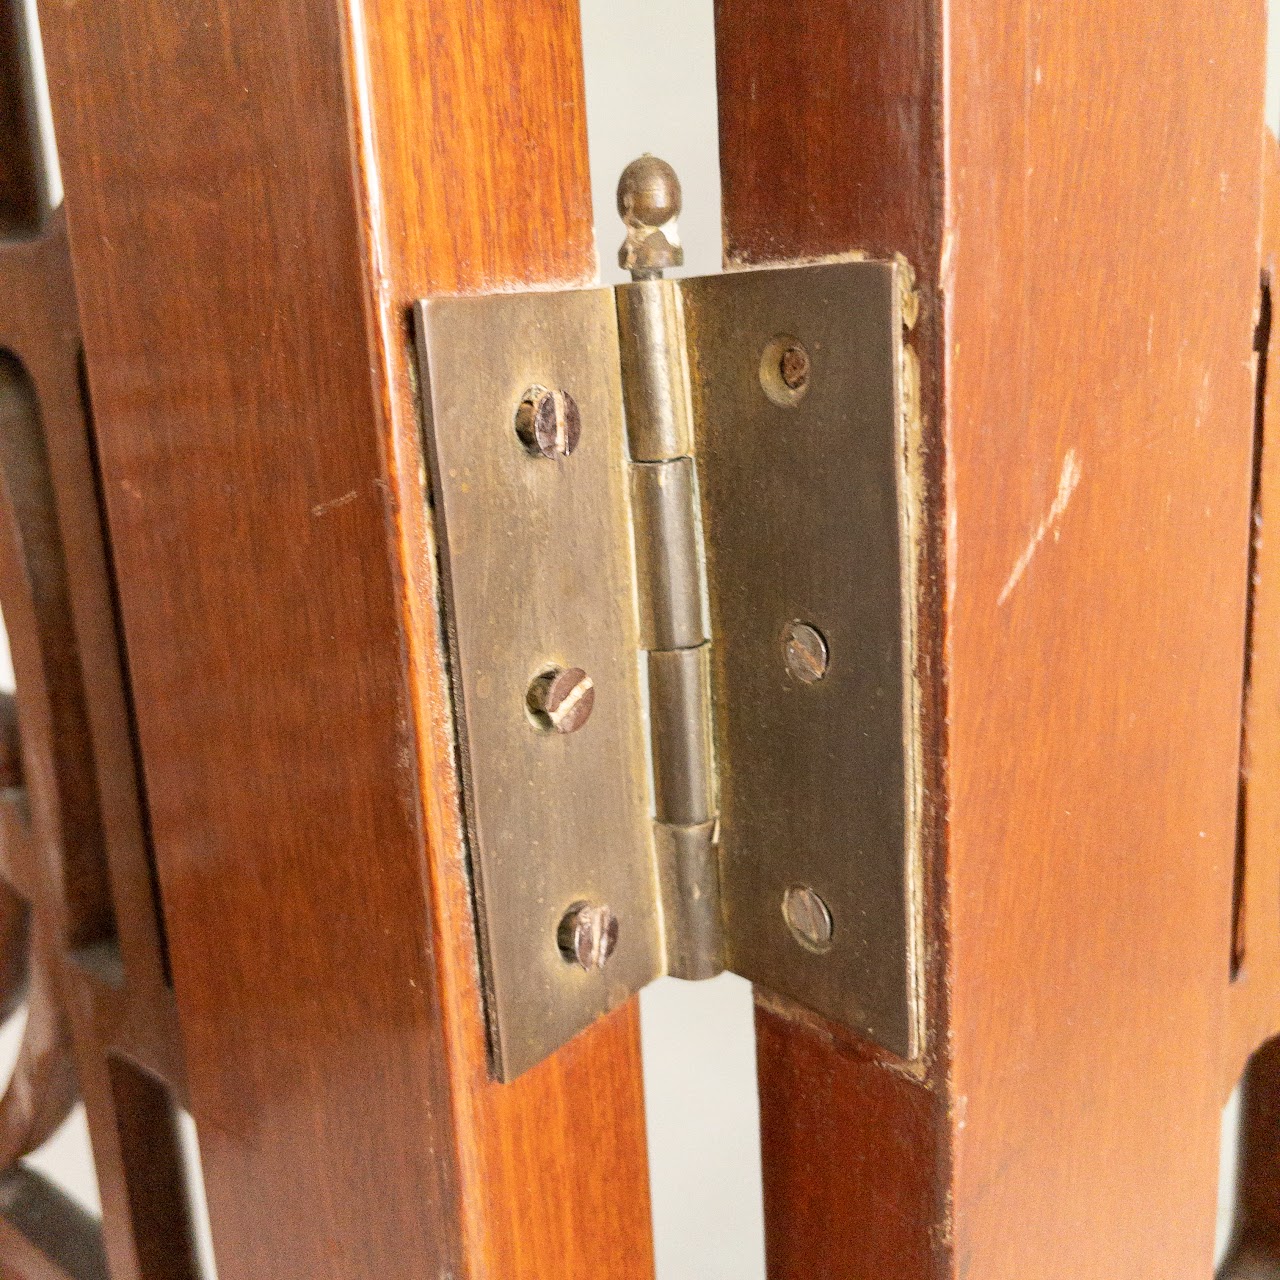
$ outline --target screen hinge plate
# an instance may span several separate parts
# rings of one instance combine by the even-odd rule
[[[856,261],[573,291],[423,300],[416,309],[425,432],[489,1034],[496,1074],[511,1080],[657,976],[709,977],[727,967],[910,1060],[921,1048],[919,859],[911,547],[915,505],[906,423],[911,368],[902,343],[906,272],[896,263]]]

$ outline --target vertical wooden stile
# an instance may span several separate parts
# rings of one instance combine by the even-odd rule
[[[203,0],[177,9],[153,0],[115,0],[86,9],[42,5],[103,479],[163,906],[221,1280],[381,1277],[645,1277],[652,1267],[636,1011],[630,1006],[511,1087],[497,1087],[488,1074],[437,610],[432,528],[425,509],[416,392],[410,369],[409,303],[418,296],[586,281],[594,274],[577,6],[564,0],[404,3]]]
[[[1183,0],[1170,6],[1013,4],[1000,0],[895,5],[826,0],[797,9],[774,0],[717,0],[726,256],[731,265],[849,253],[905,254],[918,275],[922,318],[911,340],[922,368],[920,455],[931,515],[921,554],[921,670],[926,716],[926,894],[931,943],[928,1055],[917,1075],[785,1006],[760,997],[758,1025],[770,1277],[1018,1277],[1208,1276],[1212,1263],[1225,979],[1229,950],[1252,447],[1264,7]]]

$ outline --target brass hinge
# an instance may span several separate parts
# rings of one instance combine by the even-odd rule
[[[723,919],[717,858],[718,822],[710,682],[710,627],[682,292],[675,283],[655,278],[623,288],[617,292],[618,332],[630,474],[640,640],[647,679],[654,832],[666,973],[685,979],[710,978],[724,970]]]
[[[903,343],[904,268],[892,262],[853,261],[574,291],[423,300],[416,308],[424,416],[488,1023],[496,1073],[516,1077],[658,975],[707,978],[729,968],[858,1032],[906,1059],[919,1055],[922,1033],[921,967],[910,546],[914,497],[907,425],[910,367]]]

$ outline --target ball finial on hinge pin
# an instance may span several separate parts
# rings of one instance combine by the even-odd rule
[[[683,264],[683,252],[675,225],[682,206],[682,194],[679,180],[672,166],[657,157],[647,153],[626,166],[619,180],[617,191],[617,209],[627,229],[626,239],[619,251],[619,265],[630,272],[633,280],[660,279],[665,269]]]

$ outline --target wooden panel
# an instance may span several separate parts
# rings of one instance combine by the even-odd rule
[[[1227,1095],[1239,1080],[1247,1058],[1264,1040],[1280,1031],[1280,644],[1280,536],[1275,531],[1280,505],[1280,347],[1272,326],[1280,243],[1280,146],[1268,131],[1265,144],[1261,288],[1266,298],[1265,315],[1261,315],[1255,345],[1262,364],[1257,389],[1262,393],[1256,425],[1255,548],[1249,664],[1245,688],[1245,732],[1242,755],[1243,777],[1239,805],[1238,885],[1235,946],[1236,970],[1229,991],[1229,1032],[1225,1045],[1222,1091]]]
[[[383,372],[407,612],[409,677],[420,738],[435,927],[452,945],[437,949],[438,980],[453,1075],[464,1231],[472,1256],[503,1277],[649,1275],[653,1267],[637,1007],[633,1002],[511,1085],[497,1086],[487,1074],[471,907],[465,891],[455,761],[447,730],[447,695],[432,528],[424,519],[420,430],[407,326],[410,303],[420,297],[592,281],[596,271],[586,141],[579,18],[576,0],[529,0],[525,3],[385,0],[367,11],[356,53],[355,95],[365,121],[362,193],[372,271],[381,284],[375,347]]]
[[[882,257],[902,252],[915,270],[922,303],[910,344],[920,359],[924,416],[931,429],[919,457],[927,506],[941,514],[945,476],[941,433],[942,317],[938,283],[941,236],[940,36],[933,6],[922,1],[888,6],[869,0],[808,4],[799,12],[776,0],[716,0],[716,28],[726,263],[732,265],[811,258],[862,248]],[[948,1142],[942,1031],[946,1015],[943,839],[947,781],[944,765],[943,520],[935,517],[926,528],[920,550],[919,646],[925,741],[924,770],[925,913],[930,939],[926,976],[928,1023],[922,1071],[913,1072],[785,1002],[758,995],[756,1020],[768,1271],[773,1279],[820,1274],[902,1280],[945,1274],[948,1247],[946,1213]]]
[[[174,975],[221,1278],[645,1275],[652,1270],[635,1009],[624,1010],[508,1089],[488,1079],[462,848],[408,348],[408,302],[420,294],[584,278],[593,271],[576,6],[566,3],[311,4],[295,0],[201,0],[178,11],[159,0],[115,0],[86,8],[49,4],[43,14],[119,592]]]
[[[123,1105],[108,1079],[108,1056],[123,1054],[159,1077],[180,1097],[183,1080],[171,990],[167,986],[141,813],[92,451],[92,433],[83,392],[76,304],[64,219],[45,210],[38,232],[0,242],[0,293],[10,304],[0,312],[0,417],[3,421],[0,597],[17,679],[23,791],[20,804],[8,791],[3,826],[3,873],[33,905],[39,938],[22,1053],[3,1100],[8,1161],[39,1142],[73,1105],[77,1070],[94,1149],[104,1221],[99,1234],[117,1280],[188,1280],[191,1225],[177,1145],[153,1113]],[[0,1266],[27,1268],[34,1249],[52,1267],[58,1240],[82,1241],[90,1225],[84,1214],[63,1214],[58,1197],[19,1197],[0,1244]],[[78,1277],[102,1273],[101,1248],[96,1249],[70,1270]],[[165,1087],[152,1079],[151,1092],[168,1097]]]
[[[934,537],[925,547],[925,688],[932,729],[932,1049],[923,1084],[913,1084],[820,1028],[775,1007],[759,1012],[770,1275],[957,1275],[993,1280],[1031,1276],[1207,1275],[1212,1265],[1219,1095],[1217,1056],[1228,958],[1250,491],[1264,13],[1261,4],[1063,5],[957,0],[944,30],[934,5],[814,4],[796,22],[778,0],[719,0],[718,22],[727,241],[735,262],[857,250],[905,251],[921,276],[924,451],[934,507]]]
[[[1210,1058],[1221,1037],[1222,974],[1229,955],[1254,405],[1253,332],[1257,297],[1264,5],[1185,0],[1162,6],[1034,6],[1027,14],[988,0],[952,12],[952,95],[954,296],[949,398],[954,497],[951,711],[954,1098],[965,1107],[957,1132],[956,1249],[982,1277],[1022,1276],[1048,1258],[1078,1277],[1207,1274],[1212,1262],[1221,1097]],[[993,510],[991,476],[1007,476]]]

